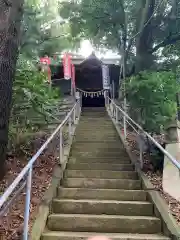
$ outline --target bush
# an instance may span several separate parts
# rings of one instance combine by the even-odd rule
[[[39,72],[35,66],[27,61],[23,60],[24,61],[19,62],[18,67],[16,71],[16,77],[13,89],[13,95],[11,116],[10,123],[10,147],[20,144],[20,146],[23,142],[28,140],[40,129],[56,118],[55,114],[57,110],[59,104],[60,96],[59,91],[55,89],[50,89],[47,83],[45,83],[46,76]]]
[[[126,88],[127,94],[127,99],[129,103],[130,107],[129,111],[132,118],[138,122],[146,131],[154,133],[159,133],[162,128],[170,121],[176,117],[177,106],[176,103],[176,94],[179,90],[179,85],[176,80],[176,75],[172,72],[148,72],[144,71],[135,76],[131,77],[132,78],[127,79],[127,84]]]

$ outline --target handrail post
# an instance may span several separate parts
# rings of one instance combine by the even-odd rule
[[[142,148],[142,144],[140,144],[140,168],[143,169],[143,157]]]
[[[72,131],[71,130],[72,125],[71,120],[71,119],[72,118],[70,114],[68,121],[68,128],[69,134],[69,138],[71,138]]]
[[[123,119],[124,131],[124,136],[126,140],[127,134],[127,130],[126,117],[124,115]]]
[[[114,102],[112,100],[112,118],[114,118]]]
[[[78,114],[78,118],[79,117],[81,110],[81,98],[79,98],[78,103],[78,112],[77,110]]]
[[[75,126],[76,122],[76,108],[74,108],[73,113],[73,123]]]
[[[63,137],[62,130],[63,129],[60,129],[59,136],[59,163],[62,164],[63,162],[63,138],[62,135]]]
[[[26,182],[26,197],[25,206],[24,221],[23,238],[23,240],[28,240],[28,227],[29,221],[30,209],[31,193],[32,177],[32,165],[31,168],[29,170]]]
[[[116,106],[114,102],[112,103],[114,104],[113,113],[114,119],[116,119]]]
[[[118,109],[115,105],[115,109],[116,113],[115,111],[116,115],[116,122],[118,125]]]

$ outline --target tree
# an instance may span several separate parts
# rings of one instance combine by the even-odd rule
[[[1,162],[0,171],[0,178],[4,177],[5,169],[5,163],[6,155],[8,140],[8,134],[9,120],[11,108],[12,92],[12,88],[15,74],[16,64],[18,56],[20,39],[20,31],[21,23],[23,12],[23,6],[24,0],[15,0],[10,2],[4,0],[0,0],[0,43],[1,41],[0,48],[0,164]]]
[[[174,120],[176,116],[176,108],[177,110],[176,101],[176,94],[179,89],[179,85],[176,80],[176,74],[171,71],[157,72],[149,72],[145,71],[140,73],[135,76],[130,77],[126,82],[126,87],[127,99],[129,103],[129,113],[133,119],[139,123],[146,131],[154,133],[159,133],[162,128],[172,120]]]
[[[119,52],[122,56],[122,46],[125,45],[125,57],[128,67],[130,73],[138,73],[138,72],[156,67],[156,60],[160,56],[156,54],[159,49],[174,44],[180,40],[179,28],[180,24],[179,12],[180,8],[180,2],[177,0],[115,0],[117,1],[109,0],[91,0],[87,2],[86,0],[78,1],[71,0],[71,1],[62,3],[62,7],[60,13],[63,18],[67,18],[70,22],[73,36],[79,35],[83,38],[89,38],[97,47],[105,46]]]
[[[22,24],[21,44],[21,48],[20,52],[27,58],[35,58],[46,55],[51,56],[53,53],[60,52],[64,49],[68,49],[74,47],[74,42],[71,37],[68,24],[61,18],[59,17],[58,8],[58,0],[50,1],[52,2],[46,1],[44,5],[38,3],[38,1],[37,1],[35,5],[30,1],[25,2],[24,8],[24,12]]]

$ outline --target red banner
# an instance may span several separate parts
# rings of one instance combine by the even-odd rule
[[[44,58],[40,58],[40,62],[44,64],[50,65],[50,58],[46,57],[42,57]]]
[[[71,71],[71,56],[67,53],[65,53],[63,59],[64,74],[64,79],[68,80],[71,79],[72,74],[71,73],[72,69]]]
[[[72,85],[74,89],[75,87],[75,67],[73,63],[72,65]]]

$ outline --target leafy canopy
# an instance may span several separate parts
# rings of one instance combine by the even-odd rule
[[[83,38],[90,39],[97,47],[105,47],[117,51],[121,54],[123,54],[123,46],[125,46],[125,52],[128,68],[130,72],[134,69],[133,73],[149,69],[157,65],[156,59],[162,56],[160,53],[156,54],[159,49],[167,46],[176,44],[180,39],[180,2],[176,0],[97,0],[92,0],[88,1],[84,0],[71,0],[62,3],[62,7],[60,9],[60,15],[68,20],[70,24],[73,36],[80,36]]]

